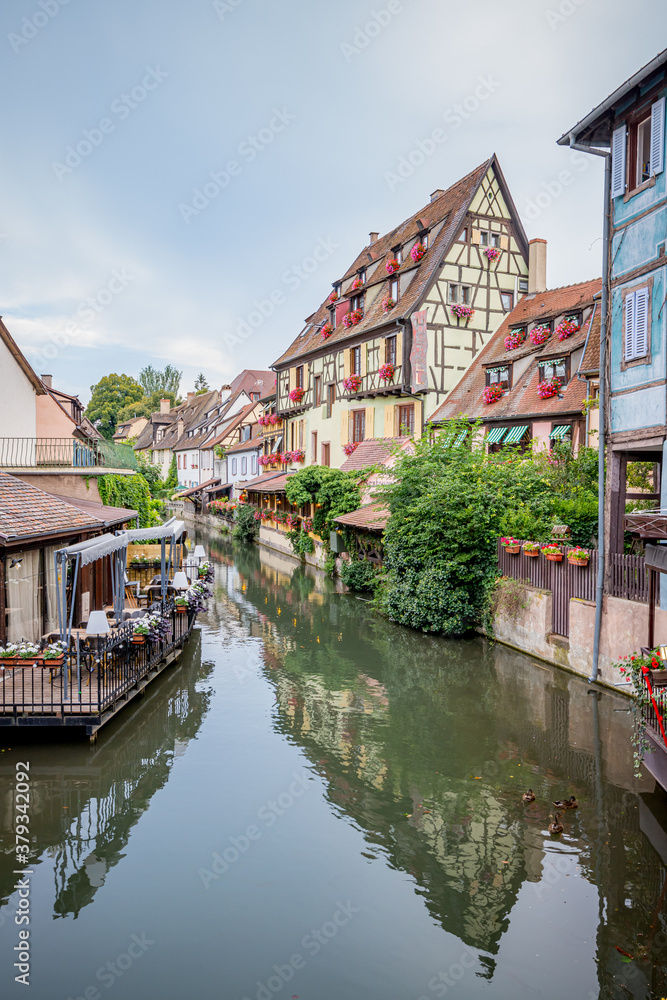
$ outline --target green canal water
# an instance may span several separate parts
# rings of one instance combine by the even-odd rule
[[[613,693],[593,693],[586,682],[479,639],[451,643],[385,623],[355,596],[338,594],[330,581],[278,555],[204,539],[216,563],[215,595],[179,666],[168,671],[138,704],[117,717],[93,747],[79,743],[5,743],[0,758],[0,997],[45,1000],[109,997],[113,1000],[420,1000],[436,998],[650,998],[667,996],[667,940],[664,800],[632,775],[628,702]],[[14,983],[20,900],[14,861],[14,782],[17,762],[30,763],[30,986]],[[580,802],[557,840],[547,833],[551,799],[574,794]],[[520,796],[530,785],[537,801],[525,807]]]

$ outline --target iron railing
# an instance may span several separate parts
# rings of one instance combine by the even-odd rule
[[[77,468],[97,468],[101,467],[114,468],[137,469],[138,463],[133,448],[128,445],[119,445],[106,440],[63,438],[0,437],[0,468],[52,468],[56,469]]]

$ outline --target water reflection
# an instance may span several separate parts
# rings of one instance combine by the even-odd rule
[[[572,921],[572,931],[595,952],[601,996],[663,997],[667,989],[667,867],[664,797],[652,794],[653,782],[633,779],[630,745],[631,716],[624,698],[594,692],[578,678],[542,666],[513,651],[478,640],[453,643],[411,633],[378,619],[353,597],[332,595],[329,582],[277,554],[253,550],[237,553],[235,564],[223,543],[217,556],[226,566],[225,613],[262,636],[264,671],[276,694],[275,727],[300,746],[326,781],[331,807],[365,833],[369,858],[383,856],[391,866],[409,873],[435,921],[481,954],[487,978],[493,978],[501,942],[517,912],[521,888],[530,883],[536,900],[553,901],[554,919]],[[564,882],[582,878],[598,888],[598,923],[593,946],[594,927],[563,906]],[[575,794],[581,807],[566,816],[564,836],[557,841],[546,832],[553,798]],[[520,795],[530,785],[538,802],[525,808]]]
[[[174,760],[181,756],[202,725],[212,695],[204,682],[212,669],[209,664],[202,664],[200,636],[196,631],[181,657],[182,666],[171,669],[138,703],[121,714],[91,747],[76,744],[38,745],[30,746],[32,867],[50,863],[53,877],[53,918],[76,916],[93,902],[109,871],[123,859],[134,824],[148,808],[155,793],[167,783]],[[16,881],[12,863],[14,766],[0,766],[0,814],[3,818],[0,840],[0,916]]]

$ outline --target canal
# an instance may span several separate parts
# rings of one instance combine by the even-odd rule
[[[0,758],[0,996],[51,999],[179,1000],[430,1000],[434,998],[658,998],[667,995],[667,839],[664,801],[648,780],[633,779],[628,702],[618,695],[591,691],[586,682],[481,639],[453,642],[411,632],[378,618],[363,600],[337,593],[329,580],[279,555],[203,538],[216,564],[215,594],[182,660],[102,732],[97,744],[4,741]],[[16,766],[28,763],[30,779],[29,990],[14,981],[22,903],[15,873],[13,826]],[[562,837],[548,835],[552,800],[572,795],[580,806],[565,816]],[[537,800],[525,806],[521,794],[530,786]]]

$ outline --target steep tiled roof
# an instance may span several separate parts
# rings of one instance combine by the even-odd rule
[[[345,274],[343,280],[352,276],[362,267],[367,268],[367,281],[361,292],[377,285],[384,285],[366,310],[363,320],[348,330],[340,322],[326,343],[327,350],[331,346],[383,326],[391,325],[413,311],[437,274],[441,261],[459,232],[473,196],[490,166],[494,167],[509,204],[511,199],[494,155],[456,183],[393,230],[362,250]],[[283,366],[297,358],[322,349],[321,327],[329,320],[328,299],[307,319],[307,326],[274,365]],[[429,248],[419,262],[415,263],[407,253],[399,271],[390,277],[386,270],[386,262],[393,256],[392,249],[413,239],[424,229],[437,230],[436,235],[429,240]],[[390,278],[409,272],[413,275],[399,302],[389,315],[384,313],[382,302],[389,290]],[[525,235],[516,216],[517,236],[521,245],[525,244]],[[343,298],[354,293],[346,292]]]
[[[179,492],[174,495],[175,499],[180,499],[189,497],[197,493],[204,491],[208,488],[217,486],[221,484],[221,478],[213,478],[187,490]]]
[[[260,398],[273,390],[276,377],[274,371],[247,369],[240,373],[232,382],[230,386],[231,397],[233,397],[244,390],[247,394],[260,392]]]
[[[373,531],[382,532],[386,526],[389,516],[389,512],[387,508],[378,503],[373,503],[361,507],[355,511],[341,516],[335,519],[337,523],[347,526]]]
[[[0,472],[0,538],[6,541],[35,536],[70,532],[77,534],[86,529],[98,529],[104,526],[99,519],[56,497],[46,493],[23,481],[4,472]]]
[[[240,442],[226,449],[225,448],[227,454],[231,454],[240,452],[251,451],[262,446],[263,440],[263,435],[257,434],[252,439],[242,442]]]
[[[581,373],[592,374],[599,374],[600,360],[600,335],[601,331],[600,314],[600,309],[599,304],[588,336],[583,357],[580,364],[580,369]]]
[[[254,409],[259,406],[259,401],[248,404],[237,414],[230,418],[228,422],[222,423],[216,429],[214,437],[206,441],[206,448],[210,449],[221,443],[228,438],[229,434],[239,428]]]
[[[285,484],[289,475],[282,472],[272,472],[261,475],[254,479],[243,484],[243,489],[247,491],[268,492],[279,492],[284,490]]]
[[[398,444],[405,443],[411,439],[405,437],[399,438],[381,438],[367,439],[359,443],[356,449],[341,465],[341,471],[349,472],[366,469],[371,466],[384,464],[391,454],[392,447]]]
[[[492,421],[521,416],[548,416],[581,411],[586,395],[586,385],[572,370],[570,381],[562,392],[563,398],[553,397],[541,399],[536,391],[539,380],[538,364],[543,360],[568,355],[584,345],[593,319],[591,337],[599,325],[599,307],[583,324],[581,330],[561,343],[552,335],[543,346],[534,346],[528,338],[522,347],[506,352],[504,341],[510,330],[519,326],[559,317],[575,311],[590,308],[601,285],[600,279],[595,280],[551,290],[521,299],[515,308],[507,317],[441,406],[432,414],[431,421],[436,423],[462,415]],[[523,374],[515,378],[511,389],[499,401],[487,405],[483,399],[487,367],[505,362],[514,363],[529,356],[530,360]]]
[[[48,494],[87,514],[89,514],[100,521],[102,526],[111,527],[124,524],[136,518],[138,513],[136,510],[113,507],[85,499],[54,494]]]

